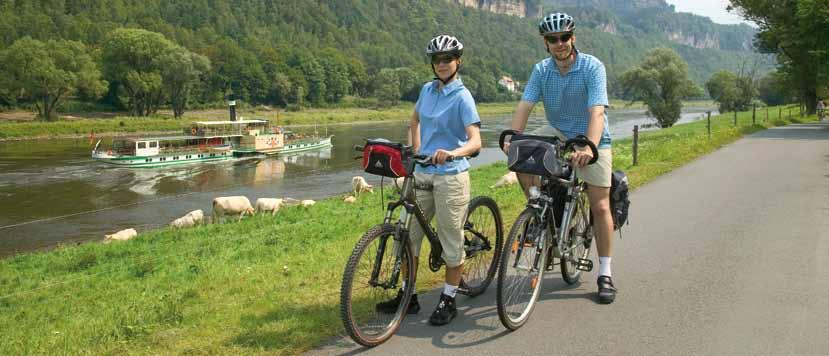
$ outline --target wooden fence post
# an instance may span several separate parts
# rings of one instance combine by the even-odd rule
[[[765,122],[767,122],[769,117],[769,110],[768,106],[766,106],[765,115],[764,123]]]
[[[710,141],[711,137],[711,111],[707,111],[707,128],[708,138]]]
[[[752,125],[755,125],[756,123],[756,104],[753,104],[752,113]]]
[[[782,107],[779,107],[778,117],[777,118],[778,120],[782,118]]]
[[[737,126],[737,112],[735,108],[733,119],[733,125],[736,126]]]
[[[634,125],[633,132],[633,164],[634,166],[638,164],[638,145],[639,129],[639,125]]]

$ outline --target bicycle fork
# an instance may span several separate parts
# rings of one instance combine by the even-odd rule
[[[584,271],[591,271],[594,263],[590,260],[581,256],[573,256],[573,250],[580,244],[584,244],[584,236],[571,236],[568,240],[567,236],[570,232],[570,226],[576,206],[578,197],[580,192],[578,187],[572,186],[569,189],[560,227],[556,229],[557,234],[557,243],[562,262],[568,262],[574,264],[577,269]],[[569,242],[569,246],[564,245]]]

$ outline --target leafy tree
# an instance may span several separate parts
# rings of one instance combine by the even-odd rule
[[[388,68],[384,68],[375,75],[373,81],[375,84],[374,95],[378,100],[380,104],[384,106],[389,105],[396,105],[401,97],[399,79],[397,74],[394,69]]]
[[[161,34],[140,29],[119,28],[111,32],[105,40],[102,53],[105,77],[124,90],[126,104],[131,113],[138,116],[146,116],[157,111],[164,98],[164,90],[162,77],[163,59],[165,55],[175,50],[177,46]]]
[[[793,96],[792,90],[789,88],[793,88],[786,81],[782,73],[776,71],[768,74],[759,80],[757,85],[759,98],[768,105],[771,106],[780,105],[790,101]]]
[[[721,70],[713,75],[711,79],[706,83],[706,87],[712,99],[717,102],[721,113],[735,111],[737,111],[737,103],[739,99],[739,89],[737,86],[737,76],[732,72]]]
[[[207,57],[193,53],[181,47],[176,46],[173,50],[166,54],[160,59],[162,67],[162,73],[164,84],[168,91],[171,105],[176,118],[181,118],[191,96],[192,89],[197,83],[201,82],[210,68],[210,63]]]
[[[829,8],[825,0],[731,0],[729,8],[736,10],[746,18],[758,24],[757,44],[762,51],[776,54],[782,72],[797,85],[801,99],[811,114],[815,112],[819,83],[826,83],[829,78],[829,72],[821,69],[829,60],[829,53],[824,42],[829,35]]]
[[[235,42],[228,40],[223,40],[208,51],[208,56],[214,69],[211,74],[210,82],[213,91],[221,93],[223,97],[232,94],[239,100],[255,103],[262,103],[269,90],[265,72],[257,56],[251,51],[242,48]]]
[[[16,41],[0,53],[0,92],[9,103],[21,99],[33,102],[39,117],[48,120],[52,120],[55,107],[64,99],[82,90],[89,95],[96,97],[103,93],[106,88],[106,82],[100,79],[100,72],[84,44],[75,41],[51,40],[43,42],[27,37]]]
[[[702,91],[688,78],[687,63],[674,51],[667,48],[658,48],[648,52],[640,65],[623,73],[620,79],[626,92],[634,100],[644,101],[648,109],[648,115],[655,117],[659,126],[663,128],[670,127],[679,119],[682,105],[681,99],[699,95]]]

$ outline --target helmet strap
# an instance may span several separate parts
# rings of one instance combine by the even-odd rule
[[[454,78],[455,78],[461,66],[459,62],[456,69],[453,73],[446,81],[440,78],[436,71],[435,66],[435,64],[430,65],[432,66],[433,73],[435,76],[434,80],[435,79],[439,80],[440,81],[445,85]]]

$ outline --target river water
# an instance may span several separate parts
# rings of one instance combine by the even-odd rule
[[[353,144],[362,144],[367,137],[381,137],[397,141],[404,141],[407,121],[349,124],[317,128],[320,134],[333,134],[333,149],[285,156],[257,158],[162,168],[116,168],[89,158],[93,143],[86,139],[72,139],[25,141],[0,143],[0,258],[23,252],[52,248],[61,244],[72,244],[103,239],[103,234],[134,227],[139,233],[161,227],[192,210],[199,209],[210,215],[212,199],[217,196],[246,195],[253,202],[260,197],[289,197],[299,199],[319,199],[349,191],[351,178],[356,175],[364,175],[371,184],[379,184],[379,178],[365,175],[354,158]],[[497,147],[498,134],[508,127],[511,116],[483,117],[482,134],[484,145],[481,155],[471,161],[473,167],[505,159]],[[633,126],[651,122],[641,109],[611,109],[609,113],[611,133],[613,138],[631,137]],[[685,107],[680,122],[688,122],[703,118],[707,107]],[[546,123],[542,116],[533,115],[528,124],[528,130]],[[313,132],[314,128],[293,128],[298,132]]]

